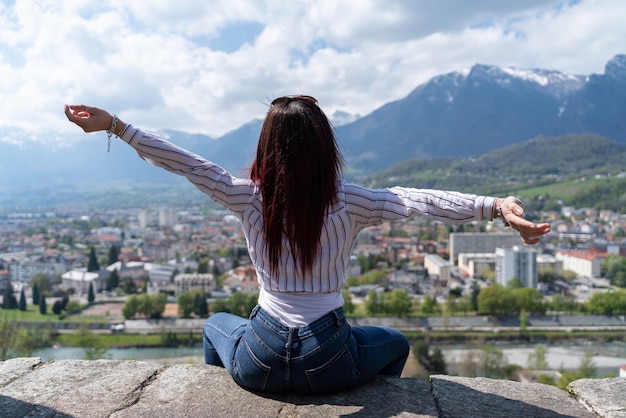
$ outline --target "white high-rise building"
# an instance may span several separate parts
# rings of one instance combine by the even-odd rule
[[[504,248],[496,248],[495,252],[496,256],[496,282],[505,287],[511,279],[519,279],[523,287],[533,288],[537,288],[538,277],[537,264],[537,252],[532,248],[517,246],[508,249]]]
[[[169,227],[173,226],[176,222],[176,218],[177,214],[176,213],[173,209],[167,208],[161,208],[159,211],[159,226],[162,227]]]

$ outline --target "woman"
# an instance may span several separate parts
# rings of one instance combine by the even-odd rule
[[[261,129],[256,158],[250,167],[250,179],[236,178],[216,164],[124,122],[103,110],[82,105],[66,105],[65,112],[69,120],[88,132],[107,130],[109,141],[114,134],[137,150],[139,156],[153,164],[185,177],[203,192],[227,208],[240,219],[259,284],[260,292],[258,303],[247,320],[224,312],[208,317],[203,330],[205,363],[224,367],[238,384],[249,389],[267,392],[325,393],[349,389],[365,383],[378,374],[400,376],[409,352],[409,341],[399,331],[386,327],[349,326],[343,316],[341,291],[346,281],[347,269],[354,241],[363,228],[406,217],[421,215],[450,224],[494,219],[498,215],[519,232],[524,243],[535,244],[549,231],[549,224],[535,224],[524,219],[521,202],[514,197],[500,198],[434,190],[400,188],[372,190],[341,180],[342,161],[331,125],[314,98],[307,96],[279,97],[272,102]]]

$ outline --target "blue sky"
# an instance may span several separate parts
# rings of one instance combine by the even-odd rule
[[[546,68],[577,74],[603,73],[605,63],[616,54],[626,53],[626,2],[611,0],[581,0],[577,1],[537,0],[512,1],[492,0],[174,0],[129,1],[123,0],[17,0],[0,2],[0,133],[0,140],[64,140],[64,133],[75,133],[77,128],[67,122],[62,113],[64,103],[83,103],[105,108],[127,121],[150,130],[170,129],[219,136],[265,114],[269,102],[276,96],[301,93],[314,95],[329,115],[339,110],[364,116],[387,102],[403,98],[419,85],[440,74],[468,68],[477,63],[525,68]]]

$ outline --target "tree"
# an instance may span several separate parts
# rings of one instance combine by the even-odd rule
[[[557,381],[557,385],[560,389],[567,390],[567,386],[573,381],[584,378],[586,377],[576,371],[567,370],[561,372],[561,375]]]
[[[208,259],[204,258],[200,260],[199,261],[197,267],[197,273],[202,274],[208,273],[209,269],[209,263]]]
[[[12,284],[8,281],[4,289],[2,307],[4,309],[18,309],[18,303],[13,293],[13,289]]]
[[[229,302],[225,299],[222,298],[218,299],[214,299],[212,303],[211,304],[211,310],[213,313],[222,312],[229,312],[228,303]]]
[[[40,314],[44,315],[47,314],[46,295],[45,293],[41,293],[41,295],[39,301],[39,310]]]
[[[539,374],[541,375],[537,376],[537,383],[539,383],[554,386],[557,384],[551,376],[546,374]]]
[[[422,301],[421,308],[421,312],[426,315],[430,315],[435,313],[438,309],[438,305],[436,299],[431,297],[430,295],[425,295]]]
[[[481,289],[477,297],[478,313],[484,315],[507,315],[519,313],[519,309],[517,303],[513,297],[511,289],[507,289],[499,285],[491,285],[491,286]]]
[[[626,287],[626,257],[618,255],[608,255],[601,266],[606,273],[606,278],[614,285],[620,287]]]
[[[110,247],[108,257],[108,265],[111,265],[115,263],[119,260],[119,250],[115,244],[114,244]]]
[[[32,290],[33,305],[37,305],[39,304],[40,296],[38,283],[35,282],[33,285]]]
[[[501,349],[499,349],[488,345],[482,347],[480,354],[483,376],[498,379],[505,377],[504,369],[506,365],[506,357]]]
[[[125,318],[125,319],[129,319],[135,316],[138,311],[139,303],[137,295],[131,295],[126,301],[122,309],[122,313]]]
[[[478,361],[478,350],[467,350],[464,354],[461,362],[459,365],[459,371],[461,376],[470,377],[474,377],[478,376]]]
[[[67,309],[69,301],[69,297],[67,294],[63,294],[61,301],[62,303],[62,309],[65,310]]]
[[[78,344],[85,349],[84,359],[89,360],[94,360],[102,358],[105,354],[107,350],[106,346],[102,340],[95,334],[85,326],[81,326],[78,330],[77,335]]]
[[[431,350],[429,343],[421,342],[413,346],[413,351],[418,361],[424,369],[427,375],[438,374],[447,374],[447,367],[441,350],[437,347]]]
[[[412,302],[410,297],[405,289],[395,289],[389,293],[383,294],[383,299],[385,307],[385,313],[395,316],[406,316],[410,314],[412,305]]]
[[[129,294],[133,294],[137,292],[137,287],[133,279],[129,277],[125,280],[123,287],[123,289],[124,293]]]
[[[487,345],[478,350],[468,350],[465,354],[459,366],[460,370],[462,376],[471,377],[481,376],[499,379],[505,377],[510,369],[506,364],[506,357],[502,350]]]
[[[92,246],[90,250],[89,260],[88,262],[87,271],[90,272],[94,272],[100,270],[100,266],[98,262],[95,250],[96,249]]]
[[[529,313],[544,314],[546,308],[543,300],[543,296],[539,290],[534,288],[520,287],[505,290],[510,295],[508,299],[515,301],[518,311],[524,311]]]
[[[10,321],[6,315],[0,323],[0,361],[6,361],[9,357],[9,353],[14,349],[19,333],[19,329]]]
[[[137,296],[138,302],[138,311],[136,311],[146,317],[149,317],[153,309],[153,299],[149,297],[146,293],[142,293]]]
[[[205,291],[201,290],[196,293],[194,303],[194,313],[199,317],[203,318],[208,316],[208,305],[206,300],[206,296]]]
[[[471,310],[477,312],[478,310],[478,296],[480,292],[481,288],[480,287],[477,283],[475,279],[473,283],[471,289],[472,289],[469,302]]]
[[[595,293],[590,297],[586,303],[587,309],[588,312],[606,315],[618,315],[626,313],[626,289],[620,289],[620,290],[603,293]]]
[[[27,304],[24,287],[22,287],[20,294],[19,306],[19,310],[23,312],[25,312],[27,309]]]
[[[342,291],[343,301],[344,299],[343,309],[346,315],[351,315],[354,311],[356,307],[354,303],[352,302],[352,298],[351,294],[348,290],[344,290]]]
[[[256,304],[259,296],[253,295],[247,295],[241,292],[234,292],[229,298],[229,304],[230,312],[236,315],[243,317],[248,317]]]
[[[52,312],[56,315],[60,315],[62,312],[63,308],[63,304],[61,300],[56,300],[53,305],[52,308]]]
[[[90,282],[89,284],[88,293],[88,297],[87,299],[89,304],[92,304],[95,300],[95,295],[93,286],[93,282]]]
[[[544,345],[536,345],[533,352],[528,355],[526,368],[533,370],[547,370],[548,366],[546,359],[547,347]]]
[[[519,316],[520,326],[520,331],[525,332],[527,329],[528,324],[528,320],[529,314],[523,309],[522,309]]]
[[[375,290],[371,290],[368,292],[368,296],[365,302],[365,309],[367,314],[373,316],[379,315],[384,313],[384,307],[381,299],[378,294]]]
[[[160,319],[165,309],[165,306],[167,302],[167,297],[164,293],[160,293],[149,295],[145,293],[128,299],[127,304],[132,299],[136,300],[133,302],[135,309],[134,313],[140,313],[149,318],[154,319]],[[123,307],[123,314],[126,315]],[[130,314],[131,310],[128,311]]]
[[[179,294],[177,299],[178,307],[178,311],[179,315],[183,318],[190,318],[194,308],[194,298],[190,292],[183,292]]]
[[[222,274],[221,273],[220,269],[217,263],[214,263],[213,266],[211,273],[212,273],[214,277],[218,277]]]
[[[580,379],[587,378],[594,378],[597,371],[597,368],[595,364],[592,359],[592,352],[587,351],[581,359],[578,371],[563,371],[562,374],[557,383],[557,386],[562,389],[566,390],[568,385],[573,381]]]
[[[52,289],[52,287],[49,275],[44,273],[35,273],[31,278],[29,282],[30,286],[34,288],[35,285],[37,285],[39,293],[44,292],[49,293]],[[37,302],[32,303],[37,305],[39,299],[36,299]]]
[[[581,359],[578,370],[579,373],[586,378],[594,378],[597,372],[597,367],[593,359],[593,353],[590,351],[586,351]]]
[[[106,280],[105,284],[108,291],[111,291],[115,289],[119,286],[119,282],[120,278],[119,277],[118,271],[117,269],[113,269],[113,270],[109,275]]]
[[[517,278],[512,278],[506,283],[506,287],[510,289],[518,288],[522,288],[523,286],[521,279]]]
[[[559,312],[573,313],[580,309],[580,304],[576,300],[574,295],[565,295],[555,294],[552,298],[549,303],[549,308],[554,311]]]

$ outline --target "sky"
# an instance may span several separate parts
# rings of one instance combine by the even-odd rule
[[[402,99],[416,87],[441,74],[468,69],[476,63],[529,69],[540,68],[582,75],[604,72],[604,64],[616,54],[626,53],[626,2],[617,0],[288,0],[161,0],[139,1],[115,0],[2,0],[0,4],[0,141],[60,141],[80,129],[69,123],[62,113],[65,102],[102,107],[125,121],[149,130],[170,129],[218,137],[264,115],[271,100],[281,95],[304,94],[315,96],[329,117],[339,111],[364,116],[391,101]]]

